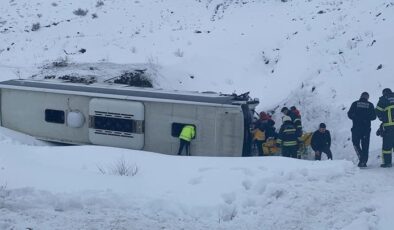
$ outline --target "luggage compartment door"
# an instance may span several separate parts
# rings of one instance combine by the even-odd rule
[[[92,144],[119,147],[133,149],[143,149],[144,145],[144,104],[140,102],[128,101],[124,100],[106,99],[95,98],[90,100],[89,107],[89,139]]]

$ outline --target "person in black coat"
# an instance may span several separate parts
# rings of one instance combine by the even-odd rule
[[[376,119],[376,115],[374,107],[372,103],[368,101],[370,95],[366,92],[363,92],[359,100],[353,102],[348,112],[348,117],[353,121],[353,125],[351,130],[352,132],[352,142],[355,150],[359,159],[358,167],[365,167],[368,160],[369,151],[369,147],[371,127],[371,121]]]
[[[331,136],[329,130],[326,129],[326,125],[323,123],[321,123],[318,130],[313,133],[311,141],[311,146],[313,150],[315,153],[315,160],[321,160],[321,156],[323,152],[327,155],[328,159],[332,160],[332,153],[330,149],[331,143]]]

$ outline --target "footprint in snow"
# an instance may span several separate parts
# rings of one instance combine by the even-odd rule
[[[202,167],[204,168],[200,168],[199,167],[198,172],[204,172],[209,171],[214,169],[210,167]]]
[[[373,207],[364,207],[358,212],[362,213],[364,212],[367,213],[372,213],[376,211],[377,210]]]
[[[252,186],[252,182],[249,180],[245,180],[242,182],[242,186],[243,186],[245,190],[250,190]]]
[[[253,176],[255,175],[252,170],[251,170],[247,168],[237,167],[238,168],[233,168],[230,170],[238,171],[242,171],[245,175],[249,176]]]
[[[189,180],[189,184],[194,185],[200,184],[202,181],[202,177],[197,177],[193,178]]]
[[[230,205],[231,204],[236,200],[236,194],[232,192],[233,193],[225,193],[221,195],[223,200],[225,203]]]

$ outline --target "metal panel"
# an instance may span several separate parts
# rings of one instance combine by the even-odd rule
[[[110,86],[105,84],[99,84],[85,85],[70,83],[65,83],[45,81],[23,80],[10,80],[6,81],[0,82],[0,88],[5,88],[14,87],[32,90],[54,90],[63,93],[67,91],[71,91],[74,94],[80,95],[87,92],[91,97],[91,94],[98,94],[103,95],[108,98],[111,95],[115,95],[125,97],[127,96],[132,97],[138,97],[142,100],[149,99],[179,101],[185,101],[199,103],[203,103],[224,104],[231,105],[235,96],[230,95],[208,94],[193,92],[180,92],[160,90],[158,89],[131,87],[126,87],[123,85],[118,86],[114,85]]]
[[[89,104],[89,139],[94,144],[120,147],[134,149],[142,149],[144,146],[144,121],[145,115],[143,103],[133,101],[117,100],[93,98]]]

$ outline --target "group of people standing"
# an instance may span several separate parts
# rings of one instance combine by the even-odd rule
[[[352,103],[347,115],[353,121],[353,125],[351,129],[353,145],[359,160],[358,167],[362,168],[367,167],[371,128],[371,122],[377,118],[382,122],[376,134],[383,138],[382,151],[382,162],[381,167],[386,168],[392,167],[392,154],[394,147],[394,94],[389,88],[385,88],[382,92],[382,96],[380,97],[376,107],[369,101],[369,95],[366,91],[361,94],[360,99]],[[296,158],[300,158],[297,154],[300,146],[301,138],[303,134],[302,128],[301,115],[298,109],[294,105],[289,109],[285,106],[280,110],[283,113],[282,122],[279,132],[276,132],[275,123],[269,114],[265,112],[260,112],[258,120],[254,122],[253,135],[253,140],[257,148],[259,156],[264,156],[264,151],[263,144],[269,140],[275,139],[277,144],[281,149],[282,156]],[[322,153],[326,153],[328,160],[333,158],[330,148],[331,146],[331,136],[324,123],[320,123],[319,128],[312,135],[311,142],[311,146],[315,154],[315,160],[321,160]],[[186,155],[190,155],[190,142],[195,136],[195,127],[191,125],[187,125],[183,127],[179,136],[180,140],[178,155],[181,155],[183,149],[186,148]]]
[[[301,115],[298,109],[294,106],[290,107],[290,109],[284,107],[280,110],[283,114],[281,126],[278,133],[276,133],[274,125],[275,123],[267,113],[261,112],[259,118],[255,123],[254,129],[253,131],[255,144],[257,145],[258,153],[259,156],[263,156],[264,154],[262,145],[269,139],[276,139],[277,146],[281,148],[281,153],[283,157],[301,158],[298,154],[303,133],[302,128]],[[317,129],[312,135],[311,142],[311,146],[315,154],[315,160],[321,160],[321,154],[324,153],[327,155],[328,159],[332,159],[332,154],[330,149],[331,143],[331,136],[324,123],[320,123],[318,131]]]
[[[375,134],[383,138],[382,151],[382,162],[381,167],[386,168],[392,167],[392,154],[394,147],[394,94],[391,89],[385,88],[382,92],[382,96],[380,97],[376,107],[369,101],[369,95],[366,91],[361,94],[360,99],[352,103],[347,115],[353,121],[353,125],[351,129],[353,145],[359,160],[358,167],[363,168],[367,167],[368,160],[371,128],[371,122],[377,118],[381,121],[380,127]],[[302,131],[301,114],[294,105],[290,109],[284,107],[280,110],[283,113],[282,124],[278,133],[276,133],[274,125],[275,123],[267,113],[261,111],[260,118],[256,122],[253,130],[255,143],[258,148],[258,152],[261,157],[264,154],[262,146],[269,138],[275,138],[277,144],[281,149],[282,156],[296,158],[299,147],[301,141]],[[313,133],[311,141],[311,146],[315,154],[315,160],[321,160],[322,153],[326,154],[328,159],[332,159],[331,144],[331,136],[324,123],[320,123],[319,128]]]
[[[371,128],[371,122],[377,118],[382,122],[376,133],[379,136],[383,137],[382,156],[382,162],[381,167],[386,168],[392,167],[392,153],[394,146],[394,94],[389,88],[385,88],[382,92],[382,96],[380,97],[376,108],[369,100],[369,95],[366,91],[362,93],[359,100],[353,102],[348,112],[348,117],[354,122],[351,130],[352,134],[352,143],[359,159],[358,167],[364,168],[367,167],[369,152],[369,148]]]

